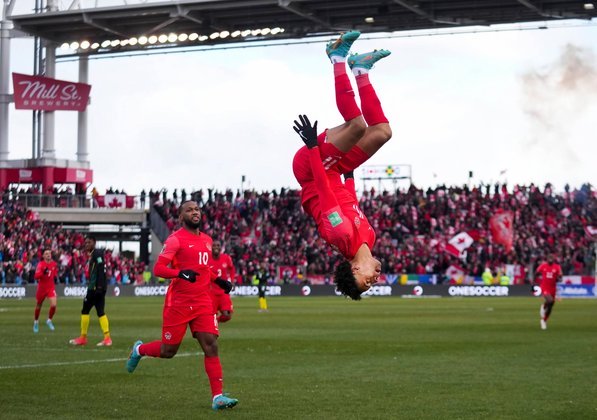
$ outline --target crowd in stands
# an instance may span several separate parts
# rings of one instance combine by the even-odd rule
[[[473,187],[440,187],[424,190],[412,186],[405,191],[363,191],[359,204],[377,233],[374,255],[382,260],[382,273],[442,274],[451,266],[457,266],[470,275],[480,276],[488,266],[494,274],[507,264],[519,266],[522,273],[520,277],[528,281],[538,264],[550,253],[559,261],[565,274],[589,275],[593,273],[595,261],[594,238],[586,230],[597,221],[597,198],[589,183],[572,192],[567,185],[562,194],[555,194],[550,183],[542,189],[534,185],[508,187],[496,184]],[[203,209],[203,231],[223,241],[245,279],[260,260],[268,261],[273,274],[279,265],[300,265],[307,274],[331,274],[340,257],[319,237],[314,221],[301,210],[299,191],[282,189],[279,193],[246,191],[242,194],[228,190],[222,193],[209,190],[205,202],[202,192],[195,192],[189,197],[198,201]],[[493,242],[489,230],[489,218],[499,210],[512,212],[514,217],[514,243],[511,252]],[[152,206],[161,214],[171,231],[177,227],[177,208],[182,201],[154,194],[150,199]],[[461,231],[475,231],[478,238],[468,250],[464,259],[455,257],[443,250],[448,240]]]
[[[59,225],[44,222],[17,200],[3,200],[0,204],[0,283],[23,283],[34,282],[33,278],[37,264],[40,260],[45,248],[51,249],[59,269],[59,281],[63,283],[85,283],[87,278],[85,270],[88,256],[83,250],[84,234],[73,230],[66,229]],[[142,282],[146,267],[143,263],[124,256],[115,254],[109,248],[105,253],[106,276],[114,283]]]
[[[424,190],[412,186],[405,191],[384,191],[366,190],[360,196],[360,206],[377,233],[377,240],[373,254],[382,261],[382,273],[437,274],[441,277],[450,266],[458,266],[471,275],[480,276],[487,266],[494,272],[508,263],[521,267],[523,279],[528,281],[537,266],[548,253],[553,254],[566,274],[592,275],[595,264],[594,238],[587,228],[597,224],[597,196],[588,183],[573,191],[567,187],[563,193],[555,194],[549,183],[543,189],[534,185],[520,186],[492,185],[452,187],[441,186]],[[279,266],[299,266],[298,272],[304,274],[330,275],[340,258],[318,235],[315,223],[301,208],[300,191],[283,188],[279,191],[215,191],[208,188],[206,196],[201,189],[188,193],[183,189],[168,194],[167,189],[142,191],[139,200],[158,212],[171,232],[178,227],[177,211],[180,204],[188,199],[196,200],[202,208],[202,231],[221,241],[235,263],[240,282],[249,282],[253,272],[261,261],[266,261],[273,276],[277,278]],[[55,258],[60,262],[62,281],[84,281],[83,235],[36,219],[33,214],[14,200],[3,199],[0,209],[2,215],[0,256],[4,278],[30,279],[32,270],[40,257],[43,246],[56,250]],[[511,211],[514,217],[514,242],[511,252],[493,242],[489,229],[489,218],[499,210]],[[146,268],[143,264],[110,254],[106,257],[109,276],[120,282],[139,280]],[[445,251],[444,246],[454,235],[463,231],[475,231],[478,236],[464,257],[458,258]]]

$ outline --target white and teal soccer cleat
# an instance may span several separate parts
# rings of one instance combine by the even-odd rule
[[[55,328],[51,319],[47,319],[46,323],[48,327],[50,330],[51,331],[55,331]]]
[[[134,344],[127,360],[126,364],[126,368],[129,373],[133,373],[142,357],[139,353],[138,349],[141,344],[143,344],[142,340],[137,340]]]
[[[38,333],[39,331],[39,326],[38,321],[34,321],[33,327],[33,331],[34,333]]]
[[[346,57],[349,53],[351,47],[355,40],[362,34],[358,31],[347,31],[349,32],[342,33],[339,38],[333,41],[328,42],[326,46],[326,54],[330,57],[335,56]]]
[[[223,394],[222,395],[216,396],[213,400],[212,405],[212,409],[217,411],[218,410],[226,409],[228,408],[232,408],[238,404],[238,400],[234,398],[229,398],[227,395]]]
[[[362,68],[368,70],[370,70],[377,61],[390,55],[392,53],[388,50],[383,49],[379,50],[375,50],[371,52],[362,54],[353,54],[348,58],[347,62],[351,70],[355,68]]]

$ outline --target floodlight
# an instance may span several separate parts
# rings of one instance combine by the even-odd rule
[[[140,38],[139,36],[138,43],[141,45],[143,45],[147,44],[148,40],[149,39],[145,36],[141,36]]]
[[[170,33],[168,36],[167,40],[171,43],[172,43],[176,42],[178,38],[177,34],[173,33]]]
[[[271,34],[274,35],[275,35],[281,32],[281,28],[277,27],[271,29]]]
[[[65,42],[65,43],[62,44],[60,48],[63,50],[67,50],[70,49],[70,44]]]
[[[101,45],[102,48],[106,48],[110,46],[111,45],[111,41],[107,40],[106,40],[102,42]]]
[[[164,43],[168,41],[168,36],[164,34],[160,35],[159,35],[158,39],[160,43]]]
[[[269,28],[265,28],[261,29],[261,35],[266,35],[270,33],[271,31],[271,29]]]
[[[218,38],[221,35],[217,32],[212,33],[209,37],[209,38],[213,40],[214,39]]]
[[[183,42],[187,40],[188,39],[188,35],[186,33],[182,33],[178,35],[178,41]]]
[[[199,37],[200,36],[196,33],[191,33],[188,38],[190,41],[194,41],[198,39]]]
[[[98,49],[100,45],[99,43],[95,42],[91,44],[91,49]]]
[[[79,47],[79,43],[75,41],[70,44],[70,49],[75,50],[77,50]]]
[[[80,47],[82,49],[88,49],[90,46],[91,45],[90,42],[85,40],[81,42]]]
[[[154,44],[158,41],[158,37],[154,35],[151,35],[148,39],[149,44]]]
[[[237,30],[231,33],[231,37],[235,38],[241,35],[241,31]]]

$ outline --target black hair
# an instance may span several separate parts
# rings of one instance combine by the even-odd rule
[[[334,275],[334,282],[338,290],[344,295],[349,297],[354,300],[361,300],[361,292],[358,288],[356,284],[356,279],[352,271],[352,267],[349,261],[345,260],[337,265]]]
[[[89,234],[84,237],[87,239],[89,239],[92,240],[95,244],[96,240],[96,236],[91,234]]]
[[[178,208],[178,216],[180,216],[183,212],[183,206],[187,203],[192,202],[196,203],[196,201],[191,199],[189,200],[183,201]]]

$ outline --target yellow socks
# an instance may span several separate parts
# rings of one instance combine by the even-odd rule
[[[90,315],[88,314],[86,315],[81,315],[81,335],[82,337],[86,337],[87,336],[90,320]]]
[[[108,338],[110,337],[109,328],[109,322],[107,316],[108,315],[104,315],[99,318],[99,320],[100,326],[104,335],[104,338]]]

